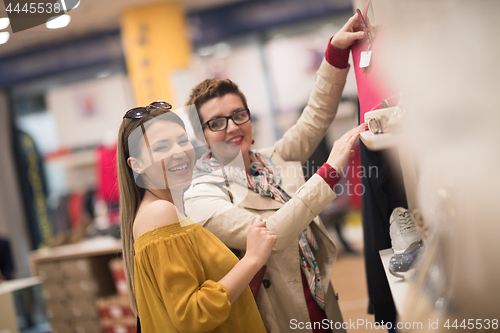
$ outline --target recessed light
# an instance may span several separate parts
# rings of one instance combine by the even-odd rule
[[[8,27],[10,23],[10,22],[9,18],[5,17],[1,18],[0,19],[0,30],[2,30]]]
[[[50,18],[46,23],[46,27],[49,29],[56,29],[66,27],[69,23],[71,19],[71,17],[69,15],[65,14],[54,18]]]
[[[9,40],[10,36],[10,33],[8,32],[0,32],[0,44],[4,44],[5,43]]]

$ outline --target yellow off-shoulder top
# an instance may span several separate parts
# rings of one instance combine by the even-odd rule
[[[237,257],[215,236],[202,226],[192,223],[188,218],[177,222],[154,229],[143,234],[134,243],[135,254],[134,263],[135,287],[138,309],[142,332],[146,333],[187,332],[210,332],[253,333],[266,332],[249,286],[232,305],[231,295],[225,286],[217,282],[229,272],[238,261]]]

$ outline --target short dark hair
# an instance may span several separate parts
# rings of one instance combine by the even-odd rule
[[[219,98],[231,93],[238,95],[242,100],[244,107],[248,109],[246,98],[235,83],[228,79],[212,78],[203,81],[194,87],[186,103],[186,106],[193,105],[196,107],[198,118],[192,113],[189,114],[189,119],[193,127],[196,126],[195,122],[200,121],[202,124],[204,121],[199,112],[202,105],[213,98]]]

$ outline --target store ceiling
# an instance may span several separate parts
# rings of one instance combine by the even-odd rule
[[[44,25],[39,26],[13,34],[10,27],[5,30],[11,32],[10,39],[4,44],[0,45],[0,57],[18,53],[27,52],[41,48],[45,48],[51,44],[58,43],[89,35],[97,34],[106,31],[115,30],[119,28],[121,13],[124,9],[149,3],[158,2],[158,0],[80,0],[80,5],[75,9],[70,11],[71,21],[67,27],[61,29],[51,30],[47,29]],[[248,0],[179,0],[183,5],[186,11],[194,11],[207,9],[231,3],[246,1]],[[7,17],[4,5],[0,9],[0,17]]]

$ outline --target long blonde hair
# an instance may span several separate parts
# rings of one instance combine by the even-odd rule
[[[124,118],[119,130],[117,152],[117,170],[119,189],[120,205],[121,233],[126,280],[131,306],[137,315],[137,305],[135,292],[134,273],[134,257],[135,253],[134,248],[133,225],[141,201],[145,193],[145,189],[138,186],[134,178],[133,170],[127,165],[127,160],[130,156],[129,145],[128,141],[131,134],[135,129],[154,118],[171,111],[163,109],[150,109],[141,119],[134,119]],[[170,120],[177,122],[174,118]]]

